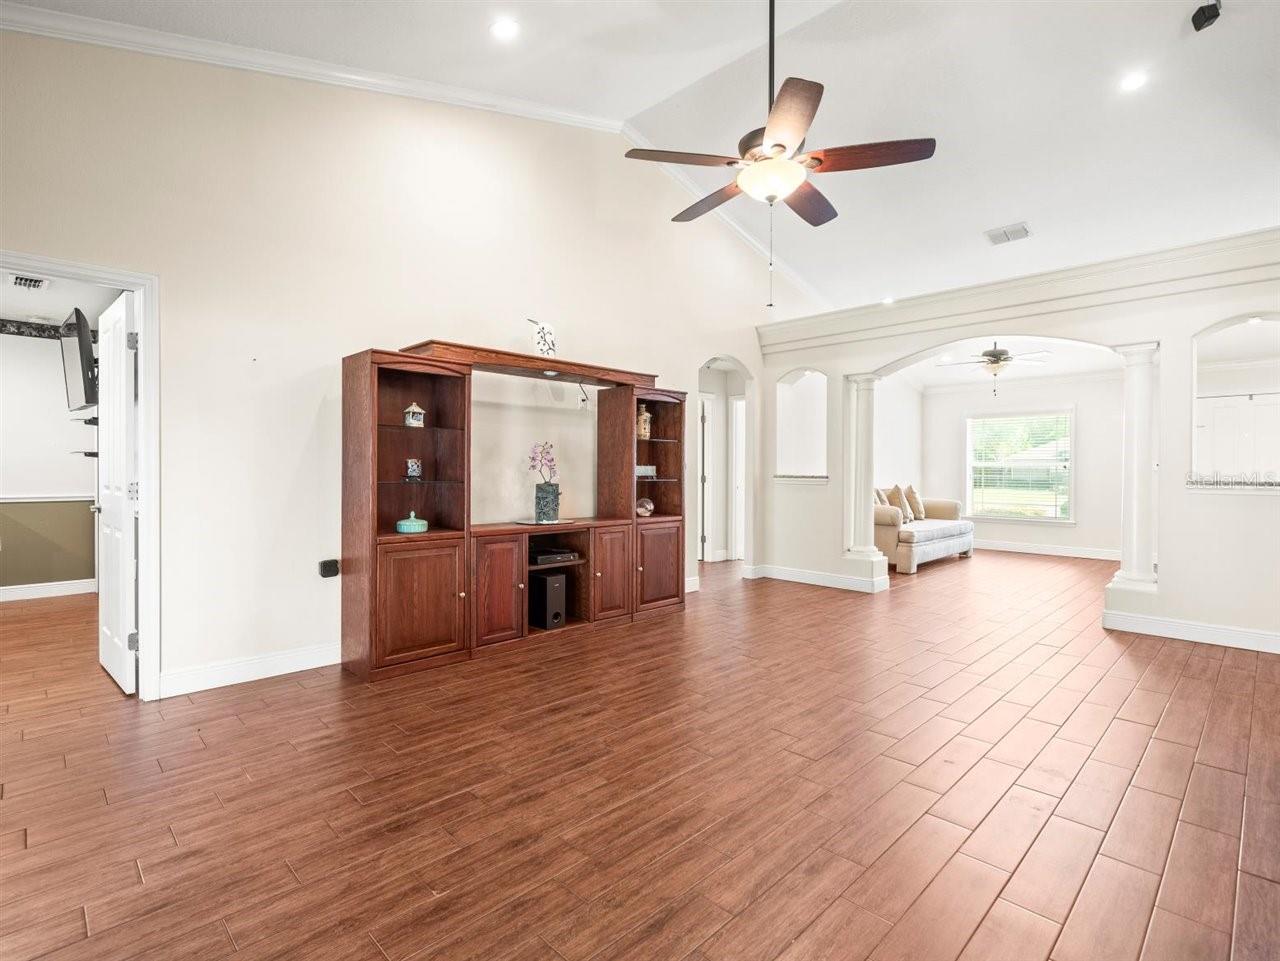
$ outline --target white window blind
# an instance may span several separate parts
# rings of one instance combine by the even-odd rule
[[[967,419],[967,459],[968,515],[978,517],[1065,521],[1072,520],[1072,417],[1069,411],[1020,415],[976,416]]]

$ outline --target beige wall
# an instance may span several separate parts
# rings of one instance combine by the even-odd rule
[[[0,587],[92,579],[95,571],[94,515],[88,510],[92,499],[48,502],[0,502]]]
[[[624,161],[625,141],[612,135],[485,112],[5,32],[0,37],[0,168],[1,246],[12,250],[158,275],[161,331],[162,672],[338,642],[339,581],[318,578],[316,561],[339,555],[340,357],[370,346],[397,347],[429,337],[528,350],[530,316],[555,325],[563,356],[654,372],[664,385],[696,392],[698,365],[710,355],[731,354],[760,367],[753,325],[765,319],[766,271],[759,257],[714,216],[687,226],[668,221],[690,199],[659,167]],[[777,297],[779,317],[814,309],[783,285]],[[535,438],[516,419],[502,449],[520,450]],[[513,494],[511,515],[529,511]]]

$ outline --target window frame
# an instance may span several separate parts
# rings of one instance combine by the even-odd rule
[[[1078,504],[1076,496],[1076,478],[1078,466],[1078,454],[1076,428],[1076,404],[1039,408],[1025,408],[997,412],[982,410],[966,412],[964,418],[964,436],[962,445],[964,461],[964,519],[992,523],[1002,523],[1044,525],[1060,527],[1073,527],[1078,523]],[[1064,415],[1068,418],[1068,436],[1070,448],[1070,466],[1068,482],[1068,501],[1072,515],[1066,518],[1011,517],[995,514],[975,513],[973,509],[971,425],[974,420],[990,420]]]

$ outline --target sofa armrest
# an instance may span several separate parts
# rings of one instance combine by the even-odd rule
[[[926,518],[935,518],[947,520],[959,520],[961,515],[961,503],[955,500],[943,499],[922,499]]]
[[[892,506],[876,505],[874,509],[874,521],[876,526],[883,526],[896,528],[900,528],[903,522],[903,516],[901,511],[898,507]]]

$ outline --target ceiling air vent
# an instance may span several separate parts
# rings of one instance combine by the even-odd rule
[[[13,286],[26,290],[37,291],[44,289],[51,282],[46,278],[39,277],[28,275],[21,275],[15,274],[13,277]]]
[[[985,235],[993,245],[998,245],[1027,238],[1029,234],[1029,230],[1025,222],[1000,227],[985,231]]]

